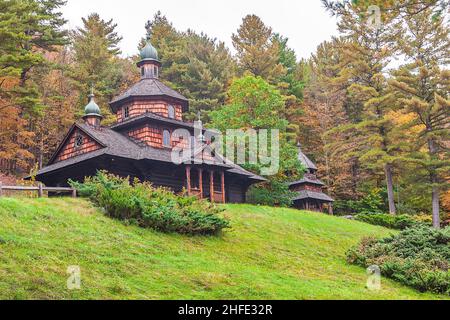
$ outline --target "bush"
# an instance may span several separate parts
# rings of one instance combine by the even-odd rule
[[[249,203],[259,205],[289,207],[293,204],[293,200],[297,193],[289,190],[289,187],[286,183],[274,180],[273,180],[266,183],[262,184],[255,185],[250,188],[247,199]]]
[[[419,221],[408,215],[402,215],[380,214],[360,214],[356,216],[356,220],[368,223],[374,225],[382,226],[393,229],[402,230],[421,224]]]
[[[450,229],[440,230],[436,230],[426,226],[416,226],[416,227],[405,230],[399,234],[388,238],[379,240],[372,238],[364,238],[359,245],[351,249],[347,253],[347,262],[366,267],[373,265],[379,265],[382,274],[404,284],[415,288],[422,292],[429,291],[436,293],[450,295]]]
[[[357,200],[337,200],[334,204],[334,210],[336,215],[361,214],[380,214],[388,211],[388,207],[386,205],[385,200],[383,200],[387,198],[387,192],[385,189],[377,188],[373,188],[363,192],[364,196]]]
[[[112,218],[136,224],[142,227],[149,228],[164,232],[175,232],[183,234],[202,235],[218,234],[222,230],[230,227],[229,221],[218,215],[222,210],[209,202],[192,197],[177,196],[167,189],[154,187],[150,184],[136,181],[131,185],[128,179],[124,179],[100,171],[95,177],[89,177],[85,179],[84,183],[70,182],[71,186],[77,189],[80,196],[89,197],[92,202],[105,210],[106,214]]]

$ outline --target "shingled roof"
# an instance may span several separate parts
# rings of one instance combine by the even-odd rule
[[[137,98],[160,97],[169,97],[180,101],[183,107],[183,112],[186,112],[188,107],[188,99],[179,93],[164,84],[156,78],[142,78],[141,80],[132,86],[123,93],[111,101],[110,105],[113,109],[123,103],[130,99]]]
[[[323,193],[316,192],[307,190],[303,190],[297,193],[299,194],[292,200],[295,201],[296,201],[308,199],[313,199],[322,201],[327,202],[334,202],[334,199]]]
[[[325,185],[321,180],[308,178],[309,177],[304,177],[303,179],[289,183],[288,186],[291,186],[305,184],[307,183],[321,186],[325,186]]]
[[[148,112],[141,115],[133,117],[121,122],[115,124],[110,127],[113,130],[126,128],[128,127],[132,127],[148,120],[155,120],[162,123],[167,123],[175,125],[179,127],[190,128],[194,128],[194,123],[191,123],[178,120],[165,117],[152,112]]]
[[[314,163],[303,153],[300,147],[299,148],[298,159],[307,169],[317,171],[318,169]]]
[[[170,149],[159,149],[148,146],[142,146],[132,140],[126,136],[110,128],[105,127],[97,128],[81,123],[76,123],[70,132],[75,128],[80,129],[100,144],[102,148],[93,152],[73,157],[63,161],[55,162],[50,161],[49,165],[38,171],[37,176],[47,173],[104,155],[108,155],[135,160],[151,160],[172,163],[172,154]],[[261,181],[265,181],[266,179],[249,172],[228,160],[224,161],[213,162],[213,165],[227,168],[227,172],[245,176],[249,179]]]

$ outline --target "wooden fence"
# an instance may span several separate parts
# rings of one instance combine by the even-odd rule
[[[2,196],[4,191],[26,191],[37,192],[39,198],[44,196],[44,192],[50,192],[67,193],[71,193],[72,197],[77,197],[77,194],[76,189],[71,188],[57,187],[44,187],[42,183],[39,183],[38,187],[30,186],[4,186],[1,181],[0,184],[0,197]]]

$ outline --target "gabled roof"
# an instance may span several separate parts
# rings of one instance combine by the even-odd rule
[[[303,190],[297,193],[299,194],[292,200],[295,201],[310,199],[318,200],[326,202],[334,202],[334,199],[333,199],[324,193],[321,193],[307,190]]]
[[[96,142],[102,147],[106,147],[106,145],[94,137],[94,136],[82,129],[82,124],[78,123],[76,123],[72,125],[72,126],[61,142],[56,150],[53,154],[49,161],[49,164],[52,164],[56,159],[58,155],[62,149],[66,144],[66,143],[76,129],[80,129],[82,131]]]
[[[156,78],[144,78],[132,86],[123,93],[111,101],[110,105],[113,109],[122,103],[130,99],[137,98],[160,97],[168,97],[177,100],[182,104],[183,108],[183,112],[186,112],[188,107],[188,99],[179,93],[164,84]]]

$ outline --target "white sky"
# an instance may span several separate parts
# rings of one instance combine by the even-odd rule
[[[118,32],[123,38],[121,45],[124,56],[137,54],[137,46],[141,37],[145,34],[145,24],[159,9],[173,23],[176,29],[184,31],[189,28],[199,32],[203,31],[209,36],[225,42],[229,48],[233,51],[231,36],[239,27],[244,16],[248,14],[255,14],[262,18],[265,24],[271,27],[275,31],[290,39],[288,45],[296,51],[298,58],[308,58],[322,41],[330,39],[332,35],[337,35],[336,20],[325,11],[320,0],[201,0],[95,0],[68,0],[68,4],[62,10],[68,22],[68,27],[73,28],[81,25],[81,18],[93,12],[97,12],[105,20],[113,19],[118,25]]]

